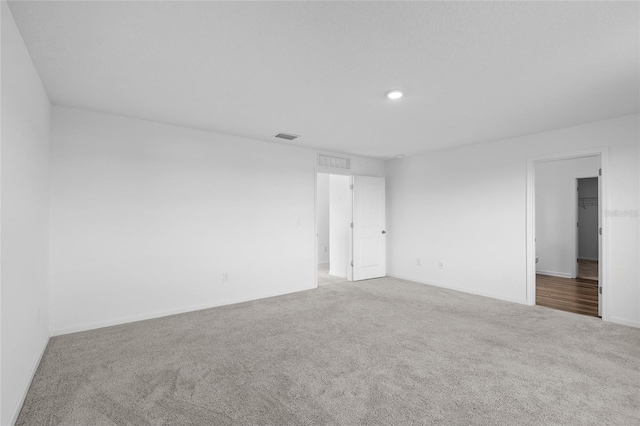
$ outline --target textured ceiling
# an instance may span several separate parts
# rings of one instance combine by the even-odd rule
[[[289,132],[303,136],[289,144],[376,157],[392,157],[532,133],[639,112],[639,4],[635,2],[267,2],[57,2],[17,1],[9,4],[52,103],[61,104],[271,141],[277,132]],[[401,88],[406,94],[400,101],[385,100],[384,93],[391,88]]]

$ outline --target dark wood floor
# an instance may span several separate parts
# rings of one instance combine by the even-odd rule
[[[579,259],[578,262],[578,277],[586,279],[598,280],[598,261],[595,261]]]
[[[598,282],[595,280],[581,279],[582,278],[573,279],[556,277],[538,274],[536,277],[536,304],[542,306],[565,311],[586,315],[598,317]]]

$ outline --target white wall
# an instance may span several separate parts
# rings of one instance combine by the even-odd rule
[[[591,203],[585,202],[583,207],[578,206],[578,220],[579,224],[578,229],[578,258],[588,260],[598,260],[599,256],[598,239],[598,202]],[[579,198],[598,199],[598,177],[593,178],[581,179],[579,182]]]
[[[2,266],[0,275],[1,289],[1,388],[0,425],[13,424],[49,337],[47,279],[48,247],[48,173],[50,104],[6,2],[2,0],[1,5],[1,91],[1,156],[0,261]]]
[[[389,274],[520,303],[526,303],[526,190],[527,158],[541,155],[609,145],[609,160],[607,174],[608,199],[605,208],[611,212],[618,211],[638,212],[639,204],[638,148],[639,144],[638,114],[558,130],[390,161],[387,168]],[[606,242],[610,240],[608,274],[609,281],[608,320],[640,327],[640,279],[638,266],[638,216],[632,213],[616,216],[612,214],[605,221]],[[422,258],[422,267],[416,264],[416,257]],[[443,269],[438,268],[438,261],[444,261]]]
[[[318,263],[320,264],[329,262],[329,250],[330,250],[329,235],[329,174],[323,173],[319,173],[317,176],[316,215],[318,240],[317,254],[318,252]]]
[[[54,334],[96,327],[313,288],[316,284],[314,205],[316,172],[328,172],[317,167],[317,153],[311,150],[81,110],[55,106],[52,113],[51,292],[51,327]],[[352,172],[384,176],[383,161],[352,157]],[[222,273],[228,273],[229,281],[222,283]]]
[[[350,226],[352,214],[352,196],[350,188],[350,176],[330,175],[330,265],[329,274],[338,277],[347,278],[347,274],[349,261],[350,235]]]
[[[571,278],[575,278],[574,272],[577,257],[576,248],[577,228],[576,224],[577,202],[576,178],[597,176],[600,165],[600,159],[596,156],[543,162],[535,164],[536,218],[536,256],[539,260],[536,266],[536,271],[543,274]]]

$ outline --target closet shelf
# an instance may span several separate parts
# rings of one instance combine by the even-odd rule
[[[583,198],[578,198],[578,205],[584,209],[589,206],[598,206],[598,197],[581,197]]]

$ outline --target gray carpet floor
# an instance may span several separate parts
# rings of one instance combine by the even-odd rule
[[[529,307],[389,278],[338,285],[329,285],[305,292],[51,338],[27,397],[17,425],[216,425],[239,424],[280,425],[308,424],[353,425],[375,424],[492,425],[640,425],[640,330],[542,307]]]

